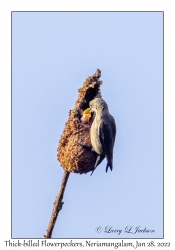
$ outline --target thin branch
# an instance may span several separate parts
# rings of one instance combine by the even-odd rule
[[[59,192],[54,202],[54,205],[50,220],[49,225],[48,223],[48,227],[44,236],[44,238],[51,238],[54,227],[59,213],[62,208],[62,207],[64,203],[62,200],[63,200],[64,193],[67,182],[70,172],[67,172],[65,169],[64,172],[60,188]]]

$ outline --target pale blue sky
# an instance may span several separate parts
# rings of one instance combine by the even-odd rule
[[[34,12],[13,12],[12,17],[12,237],[19,238],[42,238],[46,230],[63,174],[63,170],[57,160],[57,146],[67,118],[69,110],[73,108],[78,95],[78,88],[82,86],[84,80],[98,68],[102,71],[102,96],[108,104],[110,112],[115,118],[117,125],[117,134],[114,152],[114,169],[105,173],[106,160],[104,160],[90,178],[90,173],[85,175],[71,174],[65,191],[63,208],[59,215],[53,234],[53,238],[161,238],[163,234],[163,12]],[[127,226],[145,228],[156,231],[154,233],[139,233],[133,234],[124,232]],[[105,227],[110,226],[115,230],[122,230],[122,234],[99,232],[94,231],[97,226]]]

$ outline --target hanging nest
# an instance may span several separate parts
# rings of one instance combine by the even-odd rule
[[[89,123],[83,123],[81,120],[83,113],[89,106],[90,101],[97,97],[101,97],[100,86],[103,83],[99,79],[101,75],[101,70],[97,69],[94,75],[87,78],[83,84],[82,88],[78,89],[79,93],[77,101],[76,101],[74,109],[69,111],[69,117],[67,122],[66,122],[64,130],[61,136],[57,150],[58,154],[57,153],[57,158],[64,170],[69,172],[80,173],[80,174],[85,173],[92,171],[97,157],[96,153],[84,147],[80,146],[77,142],[82,142],[88,146],[92,147],[90,139],[90,128],[93,121],[93,117],[90,118]]]

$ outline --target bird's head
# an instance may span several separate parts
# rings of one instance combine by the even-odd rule
[[[91,100],[89,104],[90,112],[96,112],[94,113],[99,112],[104,110],[108,110],[108,106],[106,102],[101,98],[96,98],[92,100],[92,102]]]
[[[89,121],[91,117],[90,108],[87,108],[87,109],[83,111],[83,117],[82,115],[81,121],[84,123],[89,123]]]

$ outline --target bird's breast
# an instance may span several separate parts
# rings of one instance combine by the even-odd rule
[[[100,126],[99,126],[100,124],[101,123],[96,120],[98,119],[94,119],[93,124],[92,122],[90,133],[91,143],[93,148],[97,154],[102,155],[104,154],[103,148],[100,138],[100,132],[99,130]]]

